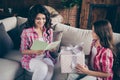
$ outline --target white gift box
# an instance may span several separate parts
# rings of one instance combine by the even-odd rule
[[[60,55],[61,71],[61,73],[76,73],[75,67],[77,63],[78,64],[85,65],[85,55],[83,51],[78,52],[80,53],[74,54],[74,51],[70,50],[61,50]]]

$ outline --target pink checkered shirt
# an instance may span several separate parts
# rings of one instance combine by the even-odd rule
[[[21,46],[20,50],[22,51],[25,50],[30,49],[31,45],[32,45],[33,41],[39,38],[38,34],[35,32],[35,28],[33,26],[32,28],[24,29],[21,35],[21,44],[20,48]],[[36,54],[24,54],[22,57],[21,61],[23,68],[27,69],[28,71],[29,69],[29,62],[31,59],[36,57]],[[53,30],[51,29],[48,31],[50,35],[48,36],[47,37],[46,29],[44,26],[43,33],[43,37],[44,41],[48,42],[48,43],[52,42],[53,38]],[[50,56],[49,51],[45,51],[46,56],[44,57],[47,57],[53,60],[54,63],[55,60]]]
[[[113,70],[112,72],[113,60],[114,60],[112,51],[108,48],[101,47],[97,47],[97,53],[95,57],[94,58],[94,70],[97,71],[104,72],[111,73],[111,76],[110,76],[106,78],[97,77],[97,80],[113,80]],[[93,44],[95,43],[92,43],[92,46],[95,46]],[[93,40],[93,42],[94,42],[94,41]],[[92,53],[91,54],[92,56]]]

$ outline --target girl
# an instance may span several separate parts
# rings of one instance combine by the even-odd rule
[[[98,20],[100,21],[96,21],[93,25],[92,28],[92,32],[93,42],[91,48],[89,64],[91,67],[91,71],[90,68],[89,70],[87,66],[83,66],[79,64],[76,67],[77,72],[81,74],[82,72],[82,74],[86,74],[91,76],[95,76],[97,79],[98,80],[113,80],[113,73],[112,69],[113,65],[113,49],[114,51],[113,42],[113,34],[112,27],[109,21],[105,20]]]

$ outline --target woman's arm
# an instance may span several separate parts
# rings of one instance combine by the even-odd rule
[[[22,50],[24,51],[20,51],[24,54],[34,54],[32,53],[37,54],[43,54],[44,52],[44,50]]]
[[[20,49],[21,53],[26,54],[43,54],[44,52],[44,50],[32,50],[28,49],[31,47],[29,47],[31,44],[29,40],[27,35],[29,31],[28,31],[25,29],[24,29],[21,35],[21,42]]]

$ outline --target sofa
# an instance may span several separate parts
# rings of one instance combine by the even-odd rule
[[[15,29],[15,28],[20,29],[21,25],[25,23],[27,19],[26,18],[18,17],[10,17],[8,18],[7,18],[0,20],[0,24],[2,22],[3,24],[4,25],[0,25],[0,29],[1,27],[2,26],[4,26],[4,29],[1,29],[0,30],[0,41],[4,40],[1,37],[4,36],[3,38],[6,38],[5,35],[8,35],[6,36],[10,38],[9,39],[8,41],[5,39],[2,43],[1,41],[0,44],[0,74],[0,80],[31,80],[32,73],[30,73],[22,68],[20,62],[22,55],[19,50],[20,49],[16,48],[19,42],[16,38],[20,37],[16,34],[18,34]],[[66,25],[63,24],[59,22],[55,23],[53,22],[52,28],[53,26],[55,32],[56,31],[63,31],[63,34],[61,40],[60,47],[63,46],[68,46],[70,44],[75,45],[79,43],[83,42],[86,44],[83,47],[85,54],[85,55],[89,55],[90,49],[90,45],[92,40],[91,31],[91,30],[80,29],[76,28]],[[55,65],[54,74],[52,80],[66,80],[69,74],[64,73],[61,73],[60,64],[58,60],[57,63]],[[120,34],[116,33],[114,33],[114,37],[115,43],[116,44],[120,42]],[[3,44],[3,42],[4,42],[6,46],[2,45],[1,44]],[[1,53],[3,50],[4,52],[5,53]],[[13,34],[14,36],[10,35]],[[13,41],[12,45],[11,42]],[[9,46],[10,48],[7,47]],[[9,42],[10,41],[11,41],[10,43]]]

